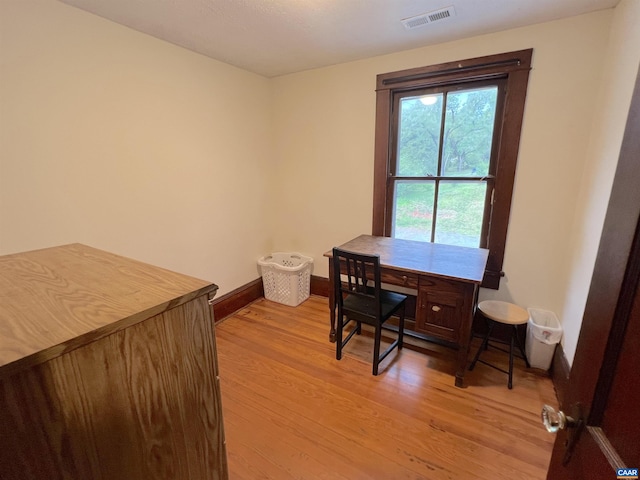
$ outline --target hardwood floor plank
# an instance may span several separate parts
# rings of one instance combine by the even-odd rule
[[[342,361],[335,360],[335,345],[328,341],[328,310],[326,298],[314,296],[296,308],[259,300],[216,325],[225,426],[231,480],[263,478],[334,479],[401,479],[545,479],[554,438],[542,428],[538,414],[543,403],[557,404],[550,378],[528,371],[517,362],[513,390],[506,389],[506,375],[480,364],[464,378],[469,388],[461,389],[454,387],[455,350],[423,342],[422,353],[406,349],[393,352],[381,366],[381,375],[372,377],[370,356],[373,340],[364,335],[354,338],[346,348]],[[484,354],[489,361],[503,362],[506,354],[489,350]]]
[[[341,390],[325,384],[315,383],[313,378],[299,379],[306,386],[303,391],[285,392],[287,385],[281,385],[284,366],[274,366],[264,360],[251,367],[242,366],[246,372],[261,368],[266,375],[254,377],[251,387],[253,392],[260,391],[265,396],[277,391],[285,400],[279,406],[281,410],[298,413],[301,417],[301,422],[310,421],[313,414],[309,407],[296,405],[296,398],[312,399],[308,404],[313,406],[318,401],[326,410],[333,411],[343,408],[353,413],[346,419],[335,425],[329,420],[325,425],[336,433],[349,438],[355,437],[360,444],[374,451],[379,447],[378,455],[386,455],[386,445],[399,444],[399,452],[406,456],[413,457],[408,461],[412,462],[416,445],[422,443],[425,450],[433,449],[433,456],[441,458],[441,463],[436,465],[455,469],[458,461],[450,456],[452,452],[458,455],[464,452],[474,464],[474,473],[480,478],[494,478],[492,471],[483,476],[478,473],[483,467],[485,446],[480,447],[480,462],[473,462],[472,453],[476,445],[471,445],[462,438],[451,438],[456,433],[442,428],[433,428],[428,431],[429,442],[418,440],[426,433],[420,428],[425,419],[416,416],[404,418],[402,407],[392,408],[375,401],[370,401],[363,405],[359,404],[366,391],[353,393],[348,390]],[[417,439],[407,444],[401,439],[395,439],[393,432],[399,427],[404,429],[404,434]],[[359,438],[361,432],[380,431],[376,436]],[[428,416],[432,428],[435,420]],[[375,444],[369,445],[368,440],[374,440]],[[429,405],[422,411],[429,412]],[[288,377],[289,373],[284,371],[284,377]],[[336,399],[340,399],[340,404],[336,404]],[[271,368],[279,369],[275,373]],[[399,474],[395,472],[396,479]]]
[[[273,365],[269,360],[261,360],[250,367],[242,366],[242,370],[246,372],[261,369],[263,374],[257,373],[248,383],[245,377],[230,376],[227,380],[231,382],[235,391],[245,390],[248,396],[258,399],[261,416],[285,415],[294,422],[292,428],[314,440],[313,450],[319,458],[331,458],[332,473],[336,467],[335,463],[337,456],[354,448],[362,448],[362,443],[358,439],[364,432],[363,423],[352,428],[353,419],[341,420],[338,416],[338,425],[329,417],[334,414],[332,406],[318,411],[318,405],[330,406],[335,393],[329,387],[325,393],[320,394],[316,388],[311,387],[312,380],[307,377],[298,378],[295,383],[287,381],[291,373],[281,366]],[[376,476],[385,473],[385,478],[416,478],[412,476],[406,477],[400,474],[401,468],[388,460],[381,462],[380,456],[386,454],[383,444],[376,453],[377,445],[364,445],[368,447],[357,460],[363,462],[360,466],[360,475],[352,478],[358,478],[369,469],[373,467],[371,478],[381,478]],[[333,448],[329,457],[320,449]],[[263,405],[271,400],[273,404],[271,411]],[[370,442],[382,443],[380,439],[371,438]],[[330,443],[326,442],[327,433],[330,433]],[[306,478],[316,478],[308,472]],[[278,396],[275,402],[270,397]],[[238,401],[237,397],[233,396],[232,401]],[[293,434],[285,431],[284,436]],[[348,462],[354,462],[349,456]],[[248,405],[249,409],[256,406]]]
[[[262,416],[258,419],[244,409],[255,401],[255,394],[249,392],[250,398],[243,396],[234,397],[234,406],[230,407],[235,418],[245,422],[246,432],[257,432],[262,437],[267,432],[286,432],[286,436],[279,436],[273,443],[272,448],[285,449],[296,456],[304,460],[304,465],[297,466],[300,469],[317,473],[317,478],[348,479],[357,477],[361,472],[346,459],[340,456],[340,445],[334,442],[328,443],[321,435],[323,430],[313,422],[307,422],[303,428],[296,422],[296,418],[283,411],[265,410]],[[326,458],[331,458],[332,472],[325,470],[326,466],[322,461]],[[317,458],[310,457],[308,453],[318,450],[321,455]],[[254,441],[254,433],[246,441]],[[280,452],[276,451],[273,456],[278,456]]]

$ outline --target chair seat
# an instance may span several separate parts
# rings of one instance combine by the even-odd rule
[[[377,306],[374,298],[355,295],[349,295],[344,299],[343,308],[345,312],[350,312],[375,319]],[[406,300],[406,296],[398,293],[381,290],[382,317],[388,317]]]

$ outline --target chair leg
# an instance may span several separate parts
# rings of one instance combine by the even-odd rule
[[[378,375],[379,359],[380,353],[381,333],[381,329],[382,331],[381,325],[375,325],[375,333],[373,357],[373,375],[376,376]]]
[[[398,348],[399,350],[403,348],[404,327],[405,309],[404,303],[400,311],[399,323],[398,338]]]
[[[343,316],[341,311],[338,311],[337,321],[336,336],[336,359],[341,361],[343,341],[342,343],[343,333],[344,321]]]

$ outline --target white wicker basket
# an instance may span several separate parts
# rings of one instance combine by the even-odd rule
[[[261,268],[265,297],[266,299],[291,306],[298,306],[309,297],[310,285],[310,276],[313,259],[298,253],[273,253],[259,259],[258,263]]]

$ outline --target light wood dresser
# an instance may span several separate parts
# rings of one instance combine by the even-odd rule
[[[5,480],[204,480],[228,478],[213,318],[209,300],[216,294],[217,285],[78,244],[74,244],[0,257],[0,479]]]

